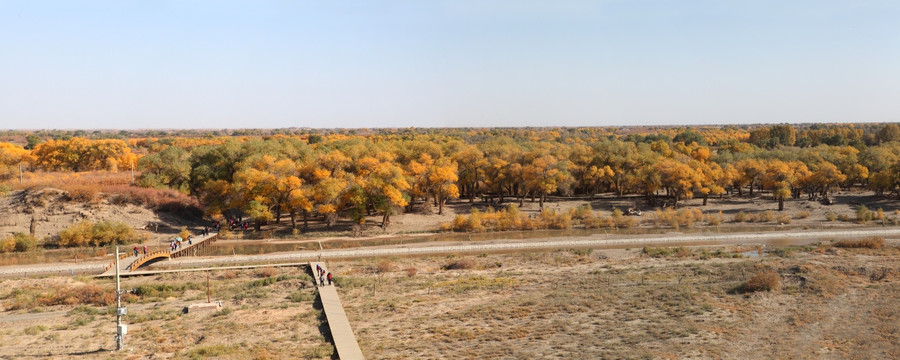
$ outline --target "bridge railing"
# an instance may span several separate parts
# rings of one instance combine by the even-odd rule
[[[108,271],[111,268],[115,266],[116,262],[116,260],[113,260],[112,262],[105,267],[104,272]],[[121,253],[119,256],[119,261],[128,257],[130,253],[126,252],[127,253]]]
[[[171,258],[175,258],[185,256],[196,255],[198,251],[200,251],[208,246],[214,242],[218,239],[218,232],[201,241],[199,241],[183,248],[177,250],[171,253]]]
[[[136,269],[145,263],[151,260],[159,258],[169,258],[170,254],[168,250],[157,250],[149,253],[138,258],[131,264],[125,269],[132,271]]]

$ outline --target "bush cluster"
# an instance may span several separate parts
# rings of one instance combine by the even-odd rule
[[[883,209],[880,208],[873,212],[864,205],[862,205],[857,208],[856,215],[856,221],[861,224],[865,224],[869,221],[876,220],[880,220],[884,219],[885,215]]]
[[[784,217],[776,217],[775,211],[768,210],[761,213],[757,212],[753,213],[746,213],[742,210],[733,216],[733,221],[737,223],[743,222],[754,223],[758,223],[773,222],[777,219],[783,223],[789,224],[790,222],[789,215],[787,220],[783,221]]]
[[[765,270],[758,272],[740,286],[737,290],[745,293],[763,291],[775,291],[781,288],[781,277],[777,272],[770,270]]]
[[[18,232],[12,235],[0,240],[0,253],[14,252],[23,252],[33,250],[37,244],[37,239],[31,235]]]
[[[138,242],[144,239],[136,231],[125,223],[114,221],[101,221],[96,223],[88,221],[82,221],[71,226],[61,232],[60,233],[56,242],[61,247],[88,246],[102,246],[114,244],[128,244]]]
[[[585,227],[593,229],[598,228],[608,228],[610,229],[629,228],[640,224],[633,218],[624,215],[622,211],[618,209],[613,210],[610,216],[603,216],[600,211],[593,213],[588,206],[588,211],[584,213],[583,217],[581,220]]]
[[[872,237],[870,238],[861,239],[855,240],[841,240],[834,243],[834,247],[847,248],[859,248],[880,249],[884,247],[885,243],[884,239],[881,237]]]
[[[529,216],[521,213],[517,205],[513,204],[506,209],[497,211],[489,207],[484,213],[474,208],[469,216],[459,215],[451,222],[442,224],[441,229],[445,231],[471,232],[494,231],[521,230],[556,229],[568,229],[580,224],[587,228],[593,229],[602,228],[627,228],[639,225],[639,221],[629,216],[625,216],[621,210],[615,208],[609,216],[604,216],[600,211],[594,212],[588,204],[572,209],[567,212],[558,212],[554,210],[545,210],[536,216]]]
[[[557,229],[572,228],[572,212],[560,214],[552,210],[546,210],[536,217],[530,217],[521,213],[516,205],[512,204],[505,210],[495,211],[492,207],[483,212],[475,209],[468,215],[458,215],[452,222],[442,224],[442,230],[447,231],[471,232],[516,230]]]
[[[779,214],[777,218],[777,222],[781,224],[790,224],[792,220],[792,217],[788,214]]]
[[[477,264],[474,260],[470,259],[463,259],[446,264],[442,268],[445,270],[457,270],[472,269],[476,268]]]
[[[34,292],[21,289],[15,291],[10,295],[13,299],[7,309],[11,310],[33,309],[42,306],[69,305],[84,305],[107,306],[115,302],[115,292],[94,284],[87,284],[78,286],[66,286],[54,288],[47,292]]]
[[[696,208],[691,209],[685,208],[677,211],[670,208],[663,210],[656,209],[658,210],[653,214],[652,220],[657,227],[668,226],[677,229],[683,226],[688,228],[692,227],[697,223],[705,221],[708,223],[715,223],[717,224],[721,222],[721,213],[712,215],[705,218],[701,210]]]

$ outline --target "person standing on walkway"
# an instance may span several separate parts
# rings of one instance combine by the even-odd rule
[[[138,256],[139,253],[138,248],[136,245],[133,249],[133,252],[134,256]]]
[[[144,245],[143,248],[143,254],[146,255],[147,255],[148,251],[148,249],[146,245]]]
[[[325,284],[325,280],[324,275],[320,273],[319,278],[320,282],[320,286],[324,286]]]
[[[327,281],[327,284],[330,285],[332,284],[332,281],[333,277],[331,273],[329,272],[328,272],[326,277]]]

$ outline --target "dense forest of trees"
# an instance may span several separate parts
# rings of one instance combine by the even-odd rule
[[[683,199],[716,197],[728,193],[753,195],[765,190],[783,208],[784,199],[827,195],[833,188],[866,188],[887,196],[900,192],[900,127],[896,124],[871,124],[863,125],[828,125],[636,129],[572,128],[324,130],[293,129],[269,130],[138,132],[1,132],[0,138],[12,142],[0,143],[0,181],[14,180],[21,167],[28,171],[78,172],[92,170],[123,171],[138,170],[137,186],[174,189],[199,199],[213,218],[238,213],[261,224],[288,216],[294,228],[304,226],[313,216],[332,224],[342,215],[359,222],[365,214],[380,213],[386,226],[394,212],[432,204],[440,214],[447,199],[487,197],[496,202],[535,200],[543,206],[547,196],[592,196],[604,192],[645,195],[650,202],[667,201],[676,207]]]

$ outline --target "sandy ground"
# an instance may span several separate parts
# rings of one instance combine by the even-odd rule
[[[188,305],[206,302],[206,273],[188,273],[123,279],[122,288],[139,290],[139,295],[127,295],[125,323],[129,326],[125,352],[114,353],[115,317],[114,306],[76,305],[36,306],[30,309],[0,312],[0,333],[4,343],[0,350],[0,358],[92,359],[97,358],[142,359],[279,359],[283,358],[304,359],[330,358],[333,350],[328,340],[327,327],[319,320],[321,307],[315,304],[315,291],[305,268],[269,268],[260,270],[230,270],[209,273],[212,302],[222,301],[224,310],[208,310],[184,314],[182,310]],[[113,290],[109,280],[49,277],[42,279],[20,280],[0,280],[3,289],[0,294],[6,309],[30,293],[47,294],[57,289],[92,284]],[[274,279],[271,283],[262,283],[268,278]]]
[[[738,246],[675,248],[654,258],[638,249],[567,249],[500,254],[393,257],[330,261],[328,266],[337,276],[337,288],[364,354],[374,359],[561,358],[714,358],[739,359],[802,358],[897,358],[900,354],[900,253],[897,240],[889,240],[887,249],[838,249],[828,244],[789,248]],[[58,277],[0,280],[2,358],[220,358],[224,359],[329,358],[332,353],[306,268],[210,271],[212,299],[223,301],[226,311],[182,315],[184,305],[206,301],[205,273],[180,273],[124,279],[123,287],[141,289],[138,295],[128,295],[129,336],[126,353],[111,353],[114,317],[111,306],[40,305],[58,290],[89,285],[112,290],[109,279]],[[772,292],[742,293],[734,290],[762,270],[776,271],[781,284]]]
[[[748,248],[724,248],[723,258],[702,259],[698,253],[659,259],[642,257],[638,250],[559,251],[527,254],[380,260],[365,262],[332,262],[331,267],[337,273],[345,307],[365,355],[381,359],[431,358],[438,359],[481,358],[648,358],[659,359],[704,358],[749,359],[793,358],[803,359],[892,358],[900,357],[900,346],[896,340],[900,332],[900,273],[898,267],[900,252],[896,248],[874,251],[821,247],[752,259],[727,257],[731,254],[747,252]],[[760,269],[772,269],[780,275],[782,286],[775,292],[740,294],[733,290]],[[445,270],[449,265],[468,261],[472,268]]]
[[[89,203],[80,203],[67,201],[63,191],[57,189],[47,188],[37,191],[14,191],[6,196],[0,197],[0,213],[5,214],[0,219],[0,238],[16,232],[30,233],[31,219],[35,220],[35,235],[39,240],[54,236],[74,223],[85,220],[96,222],[107,220],[123,222],[137,229],[149,239],[148,243],[155,244],[161,240],[168,239],[183,226],[199,229],[201,224],[166,213],[158,213],[143,207],[130,204],[111,204],[106,200]]]

